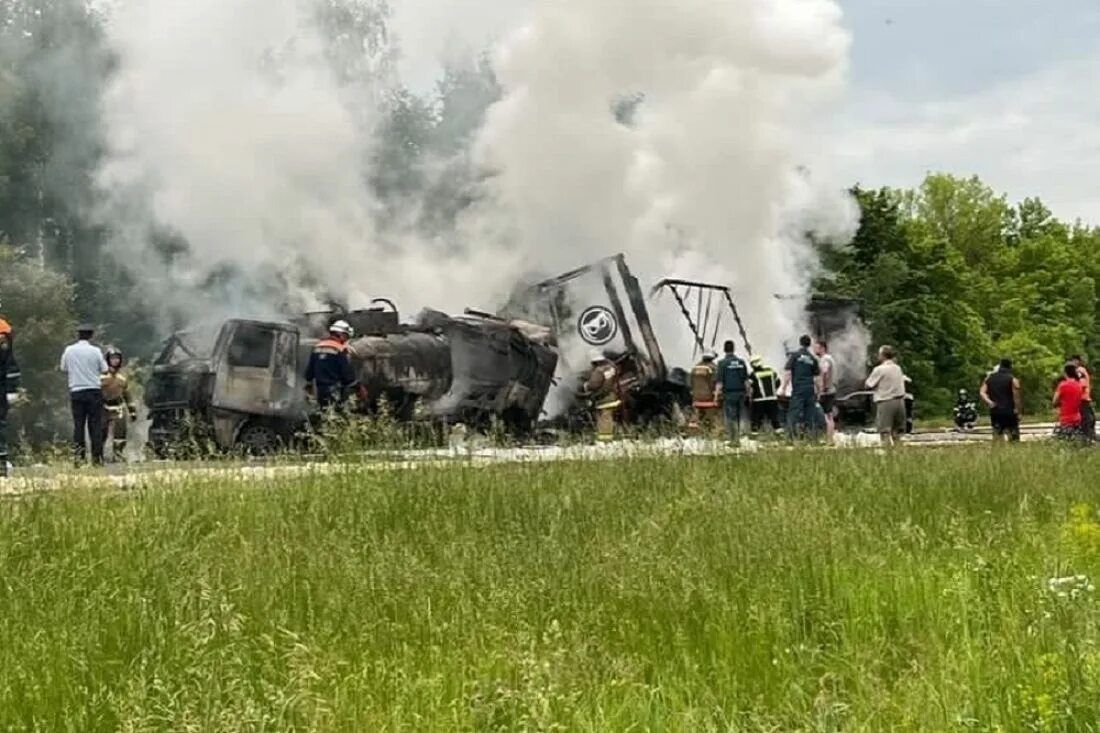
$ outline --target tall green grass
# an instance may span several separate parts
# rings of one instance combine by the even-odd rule
[[[447,731],[579,730],[594,731],[1100,731],[1100,615],[1090,580],[1100,578],[1100,457],[1048,447],[981,448],[890,454],[808,451],[742,457],[385,471],[353,465],[332,474],[243,486],[202,479],[134,494],[63,493],[0,503],[0,729],[55,731]],[[1050,578],[1085,575],[1051,586]]]

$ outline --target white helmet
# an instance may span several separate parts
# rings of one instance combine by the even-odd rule
[[[594,365],[602,363],[608,361],[606,357],[601,351],[597,350],[590,351],[590,363]]]
[[[708,361],[713,361],[717,360],[717,354],[712,350],[707,350],[702,355],[703,360]]]
[[[350,338],[353,336],[354,332],[351,326],[344,320],[338,320],[329,326],[329,332],[336,334],[344,334]]]

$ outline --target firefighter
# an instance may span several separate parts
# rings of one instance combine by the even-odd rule
[[[356,385],[357,380],[351,362],[348,343],[354,334],[351,326],[343,320],[337,320],[329,328],[329,336],[316,344],[310,357],[305,376],[307,388],[315,397],[320,408],[324,410],[330,407],[341,408]]]
[[[137,413],[129,391],[128,377],[123,371],[124,358],[122,352],[114,347],[109,347],[105,354],[108,367],[108,372],[101,379],[104,402],[103,434],[105,444],[108,437],[112,437],[112,454],[114,460],[122,460],[127,442],[128,423],[137,419]]]
[[[692,401],[694,412],[693,422],[688,426],[700,430],[706,435],[712,435],[716,430],[719,405],[717,398],[717,367],[715,363],[717,356],[714,352],[708,351],[703,354],[702,359],[692,370],[691,378]]]
[[[10,464],[7,437],[7,417],[10,404],[19,400],[20,396],[19,384],[20,380],[20,372],[14,355],[12,330],[10,324],[0,318],[0,477],[7,477]]]
[[[787,429],[789,438],[816,434],[816,421],[817,378],[820,374],[819,362],[810,350],[812,339],[807,334],[800,337],[800,349],[789,356],[785,369],[784,384],[790,386],[790,404],[787,416]]]
[[[778,431],[781,427],[778,396],[779,388],[779,379],[777,373],[771,368],[765,365],[761,355],[753,355],[750,360],[751,373],[750,382],[752,397],[751,422],[751,429],[754,433],[760,431],[766,419],[771,426],[773,431]]]
[[[614,440],[616,428],[616,413],[622,404],[618,391],[618,370],[601,352],[594,352],[590,359],[592,370],[581,391],[591,400],[596,413],[596,438],[598,442],[610,442]]]
[[[733,340],[727,340],[724,345],[725,356],[718,364],[718,378],[722,398],[724,415],[731,442],[736,445],[740,443],[741,426],[743,409],[746,399],[751,399],[749,388],[749,367],[735,352],[735,346]]]

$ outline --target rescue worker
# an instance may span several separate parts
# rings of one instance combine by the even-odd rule
[[[323,410],[333,407],[339,409],[343,406],[357,381],[354,369],[351,363],[348,343],[353,335],[353,330],[346,321],[338,320],[329,326],[329,336],[317,343],[312,352],[307,367],[305,377],[308,389],[315,397],[319,406]]]
[[[779,402],[778,398],[779,382],[777,373],[765,365],[761,355],[753,355],[750,360],[751,370],[750,381],[752,400],[751,413],[751,431],[756,432],[762,429],[766,419],[774,431],[779,431],[781,424],[779,414]]]
[[[618,369],[600,352],[594,352],[590,359],[592,370],[582,388],[582,393],[590,399],[596,412],[596,438],[598,442],[610,442],[614,440],[616,428],[616,412],[622,404],[618,391]]]
[[[717,368],[715,363],[717,356],[714,352],[708,351],[703,354],[702,359],[693,369],[691,375],[692,402],[694,410],[694,416],[693,423],[688,427],[694,427],[701,430],[705,435],[713,435],[717,424],[717,417],[719,405],[717,398]]]
[[[724,345],[725,356],[718,364],[718,376],[725,418],[731,442],[739,445],[740,439],[743,406],[749,397],[749,366],[735,352],[735,346],[733,340],[727,340]]]
[[[128,377],[123,371],[124,358],[122,352],[114,347],[109,347],[105,354],[109,370],[101,379],[105,410],[103,430],[105,444],[108,437],[112,437],[112,455],[114,460],[122,460],[127,442],[128,422],[136,420],[137,413],[129,391]]]
[[[812,340],[810,336],[804,334],[800,339],[800,349],[790,355],[785,368],[784,383],[790,386],[790,404],[787,417],[788,436],[792,439],[798,435],[816,432],[816,392],[817,378],[820,374],[820,367],[817,359],[810,351]]]
[[[19,383],[20,379],[20,372],[14,354],[12,328],[7,321],[0,319],[0,478],[8,475],[10,462],[7,437],[7,417],[10,405],[20,399]]]

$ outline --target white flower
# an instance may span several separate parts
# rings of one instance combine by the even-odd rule
[[[1095,586],[1086,575],[1072,575],[1074,576],[1053,577],[1047,580],[1047,590],[1057,598],[1069,598],[1076,599],[1088,594],[1095,592]]]

